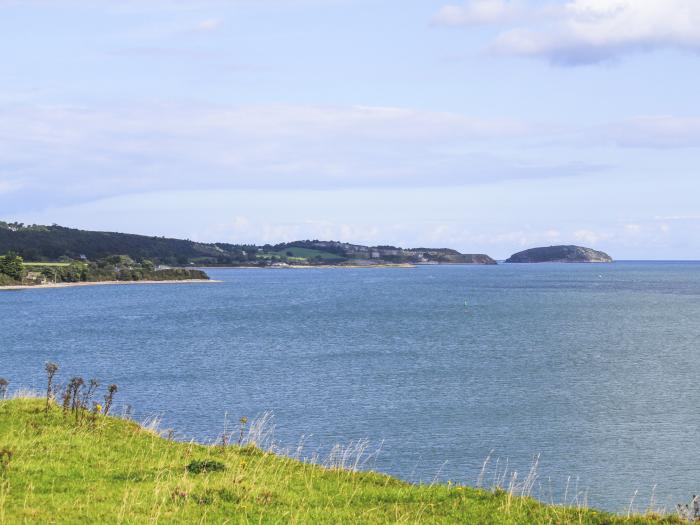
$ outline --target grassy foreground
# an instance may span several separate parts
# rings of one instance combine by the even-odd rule
[[[311,523],[462,523],[473,524],[558,523],[595,524],[622,523],[680,523],[677,518],[637,517],[625,518],[591,510],[546,506],[531,499],[511,497],[506,493],[443,485],[425,486],[412,485],[384,475],[328,469],[263,452],[253,447],[207,446],[169,441],[128,420],[89,414],[78,424],[70,413],[66,417],[56,405],[45,414],[45,401],[34,399],[0,400],[0,524],[8,523]],[[210,470],[200,468],[209,460]]]

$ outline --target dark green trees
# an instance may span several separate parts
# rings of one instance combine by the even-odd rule
[[[8,252],[4,257],[0,257],[0,273],[1,273],[17,281],[21,281],[24,275],[23,259],[13,252]]]

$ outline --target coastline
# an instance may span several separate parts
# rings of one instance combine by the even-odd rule
[[[416,265],[409,263],[398,263],[396,264],[385,264],[363,265],[298,265],[276,266],[206,266],[198,267],[206,270],[211,269],[249,269],[272,270],[305,269],[334,269],[338,268],[345,269],[385,268],[415,268]]]
[[[159,281],[155,280],[125,281],[106,281],[84,282],[54,283],[35,285],[10,285],[0,286],[0,291],[39,289],[67,288],[72,287],[108,285],[126,285],[149,284],[169,284],[192,283],[218,283],[223,282],[218,280],[204,279],[186,279],[182,280],[163,280]]]
[[[354,265],[318,265],[314,266],[302,265],[290,265],[286,267],[272,267],[269,269],[308,269],[312,268],[327,269],[333,269],[337,268],[348,269],[359,269],[382,268],[399,268],[408,269],[417,267],[413,264],[409,263],[398,263],[394,264],[390,263],[384,264]]]

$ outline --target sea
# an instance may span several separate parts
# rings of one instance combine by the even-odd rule
[[[357,465],[417,483],[452,483],[507,488],[528,479],[532,495],[550,503],[591,506],[622,513],[665,507],[668,511],[700,491],[700,474],[695,455],[700,449],[700,262],[622,262],[610,264],[527,264],[419,266],[415,268],[209,269],[210,277],[222,282],[40,289],[0,292],[0,376],[10,380],[10,389],[45,389],[44,362],[58,362],[60,382],[77,375],[119,385],[116,413],[141,421],[159,419],[161,430],[173,429],[175,439],[215,442],[226,432],[237,435],[241,417],[266,419],[266,444],[309,461],[332,461],[333,448],[363,454]]]

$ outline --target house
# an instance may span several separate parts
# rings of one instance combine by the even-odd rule
[[[26,284],[34,285],[47,284],[48,280],[46,276],[39,272],[28,272],[24,280]]]

